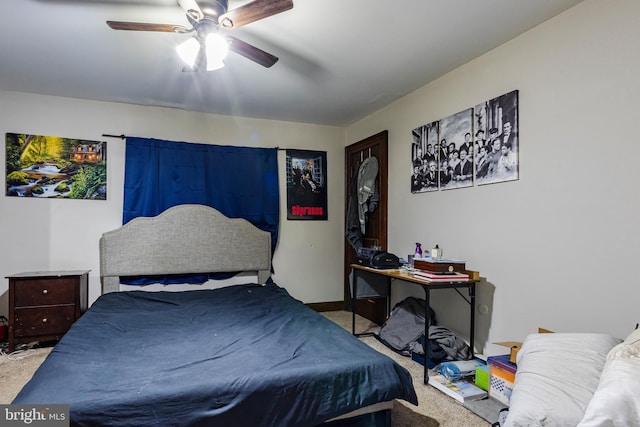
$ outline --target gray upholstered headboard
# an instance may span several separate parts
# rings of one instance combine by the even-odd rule
[[[244,272],[258,272],[258,282],[263,283],[270,277],[271,261],[271,234],[259,229],[244,219],[226,217],[216,210],[207,205],[177,205],[154,217],[139,217],[117,229],[104,233],[100,239],[100,273],[103,293],[120,290],[120,276],[134,276],[243,271]]]

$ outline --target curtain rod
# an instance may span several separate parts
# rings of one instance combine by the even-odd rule
[[[102,137],[115,138],[123,139],[123,140],[130,137],[124,134],[117,135],[111,134],[102,134]],[[290,149],[286,148],[275,147],[276,149],[280,151],[285,151]]]
[[[102,137],[117,138],[123,139],[123,140],[129,137],[123,134],[119,135],[106,134],[102,134]]]

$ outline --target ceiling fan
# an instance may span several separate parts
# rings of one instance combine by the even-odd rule
[[[267,68],[272,66],[278,61],[277,57],[237,38],[232,36],[218,34],[219,30],[232,30],[248,24],[288,10],[293,8],[293,0],[255,0],[228,11],[228,0],[178,0],[178,4],[186,11],[186,16],[191,28],[180,25],[114,21],[106,21],[109,27],[116,30],[166,32],[181,33],[195,33],[195,35],[177,48],[179,54],[187,62],[191,62],[189,70],[197,71],[203,69],[212,70],[220,68],[225,65],[221,62],[228,50],[232,51]]]

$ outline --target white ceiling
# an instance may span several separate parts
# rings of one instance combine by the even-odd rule
[[[175,52],[175,45],[191,36],[171,33],[116,31],[106,25],[105,20],[131,21],[188,25],[182,8],[173,0],[0,0],[0,89],[77,98],[169,107],[222,114],[341,126],[348,125],[577,4],[579,0],[295,0],[293,9],[227,32],[281,58],[272,68],[265,68],[231,52],[224,68],[214,72],[182,73],[182,64]],[[230,0],[229,10],[247,2]]]

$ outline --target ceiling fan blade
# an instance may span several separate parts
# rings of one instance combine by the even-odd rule
[[[193,30],[180,25],[166,24],[142,23],[133,22],[111,21],[106,21],[109,27],[116,30],[143,31],[168,32],[183,33],[187,33]]]
[[[293,0],[255,0],[251,2],[227,12],[221,15],[218,20],[221,26],[228,29],[237,28],[247,24],[288,10],[293,8]]]
[[[267,68],[271,67],[278,61],[277,57],[266,52],[252,45],[231,36],[225,37],[230,41],[229,46],[230,50]]]

